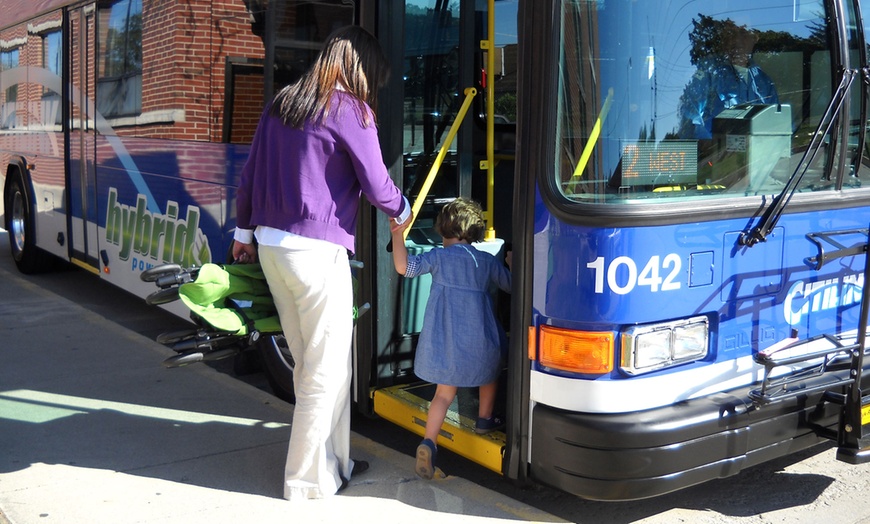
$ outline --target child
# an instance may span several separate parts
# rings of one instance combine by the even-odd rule
[[[410,220],[399,226],[393,219],[391,225],[394,264],[398,273],[408,278],[431,272],[432,283],[415,357],[415,373],[419,378],[437,384],[435,395],[430,405],[424,439],[416,451],[416,474],[430,480],[435,472],[436,440],[448,409],[460,387],[479,387],[479,412],[475,431],[482,435],[501,428],[504,422],[493,415],[498,376],[500,368],[503,333],[495,318],[490,290],[493,283],[506,292],[510,291],[510,273],[496,257],[476,249],[471,243],[483,240],[485,225],[481,208],[476,202],[460,198],[444,206],[436,220],[435,229],[443,238],[443,249],[434,249],[420,255],[408,255],[402,235]]]

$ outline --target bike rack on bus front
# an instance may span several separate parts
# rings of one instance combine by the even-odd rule
[[[822,400],[843,406],[836,438],[838,444],[837,459],[848,463],[857,464],[870,462],[870,403],[864,406],[861,385],[870,300],[870,293],[862,291],[857,335],[854,342],[845,344],[842,335],[823,334],[800,342],[794,337],[756,354],[755,361],[764,366],[764,378],[761,387],[750,392],[750,397],[757,407],[824,390]],[[817,246],[817,256],[806,259],[817,271],[832,260],[863,254],[865,282],[870,270],[870,251],[868,247],[869,229],[853,229],[828,232],[808,233],[807,238]],[[773,377],[775,369],[818,360],[817,365],[795,372]],[[860,236],[861,242],[848,246],[839,239]],[[849,358],[848,368],[839,365]]]

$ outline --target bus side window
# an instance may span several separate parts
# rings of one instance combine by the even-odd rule
[[[106,28],[105,32],[101,33],[99,45],[100,56],[97,69],[96,98],[97,109],[102,116],[108,119],[142,115],[143,108],[142,64],[143,52],[143,21],[141,0],[119,0],[110,4],[100,5],[99,20]]]
[[[845,180],[844,189],[850,187],[866,187],[870,182],[870,132],[870,120],[862,121],[864,115],[860,114],[861,107],[870,103],[870,97],[866,88],[862,86],[853,86],[852,109],[852,120],[850,141],[857,142],[862,125],[865,134],[863,150],[855,152],[859,157],[856,162],[856,171],[855,176]],[[853,46],[852,56],[856,58],[861,55],[855,47],[859,45],[866,47],[865,53],[870,54],[870,16],[865,12],[863,18],[864,25],[863,29],[865,42],[859,42]],[[864,97],[863,104],[861,103],[860,97]]]
[[[0,94],[0,129],[13,129],[18,127],[17,114],[18,84],[10,86]],[[4,72],[18,67],[20,50],[17,48],[0,50],[0,76]]]

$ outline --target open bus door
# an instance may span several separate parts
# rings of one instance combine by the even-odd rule
[[[434,229],[435,218],[442,206],[457,197],[472,198],[482,205],[487,219],[488,238],[477,247],[502,258],[511,241],[516,94],[517,3],[450,1],[406,2],[402,16],[391,19],[377,32],[393,66],[388,99],[383,99],[379,108],[381,136],[388,165],[416,212],[405,242],[411,254],[440,248],[441,239]],[[366,279],[375,314],[362,318],[358,327],[358,345],[371,342],[371,412],[422,436],[435,386],[415,378],[413,365],[416,342],[421,328],[431,280],[428,275],[405,280],[395,273],[390,254],[384,248],[391,239],[386,224],[374,220],[361,245],[367,262]],[[506,435],[501,430],[482,436],[473,432],[477,414],[477,388],[461,388],[443,424],[437,444],[501,474]],[[509,295],[496,296],[497,316],[508,332]],[[506,371],[500,378],[496,414],[506,414]]]

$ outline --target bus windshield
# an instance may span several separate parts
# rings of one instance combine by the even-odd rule
[[[832,40],[825,30],[825,7],[820,0],[731,0],[720,2],[631,2],[626,0],[562,1],[554,180],[559,195],[575,202],[622,203],[640,200],[658,202],[778,194],[794,171],[828,105],[832,92]],[[857,174],[838,181],[824,176],[824,167],[832,154],[826,141],[797,191],[824,191],[861,186]]]

